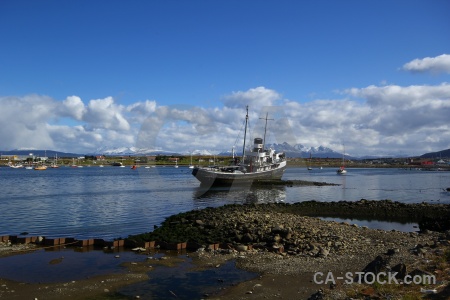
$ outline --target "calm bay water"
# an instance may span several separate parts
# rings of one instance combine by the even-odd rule
[[[450,186],[450,172],[438,172],[391,169],[349,169],[348,175],[342,176],[336,175],[334,168],[316,169],[309,171],[304,167],[288,168],[283,178],[324,182],[340,184],[339,186],[285,187],[249,189],[231,189],[217,188],[207,191],[199,188],[199,182],[190,174],[191,170],[185,167],[175,168],[171,167],[141,168],[134,170],[128,168],[91,166],[82,168],[64,167],[42,171],[6,168],[0,168],[0,209],[1,213],[0,226],[0,235],[27,233],[31,235],[43,235],[49,237],[104,238],[109,239],[150,231],[170,215],[199,208],[220,206],[226,204],[252,202],[280,202],[291,203],[309,200],[328,201],[371,199],[375,200],[388,199],[407,203],[430,202],[450,203],[450,193],[444,190]]]

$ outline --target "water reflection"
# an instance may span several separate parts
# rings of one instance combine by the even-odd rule
[[[246,185],[234,185],[229,187],[210,187],[200,186],[194,190],[193,197],[194,201],[199,201],[207,199],[221,202],[225,202],[229,204],[234,203],[248,204],[255,203],[277,203],[286,201],[286,186],[264,187],[259,186],[257,187],[253,187]]]
[[[326,221],[334,221],[339,223],[344,222],[351,224],[356,224],[360,226],[365,226],[372,229],[379,229],[388,231],[392,230],[396,230],[406,232],[415,232],[419,230],[419,226],[417,223],[400,221],[394,222],[390,221],[386,221],[374,219],[352,218],[343,218],[323,217],[319,218]]]

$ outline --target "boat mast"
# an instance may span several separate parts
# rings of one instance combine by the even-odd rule
[[[245,159],[245,148],[246,136],[248,120],[248,106],[246,106],[246,111],[245,128],[244,135],[243,150],[242,163],[244,163]]]
[[[266,116],[265,118],[259,118],[261,119],[265,119],[265,126],[264,133],[263,146],[262,151],[265,151],[266,134],[267,126],[267,121],[270,120],[275,120],[273,119],[268,119],[268,113],[267,111]]]

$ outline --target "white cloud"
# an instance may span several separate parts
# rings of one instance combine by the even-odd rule
[[[23,97],[0,97],[0,104],[2,115],[0,119],[0,141],[5,150],[17,148],[35,148],[48,149],[54,146],[53,142],[49,135],[46,127],[47,121],[51,120],[54,116],[53,111],[56,106],[54,101],[49,97],[34,95],[30,95]]]
[[[123,115],[124,107],[114,103],[114,99],[112,97],[108,97],[103,99],[90,100],[90,101],[86,109],[86,113],[82,119],[95,128],[100,128],[123,131],[126,131],[130,129],[130,125],[126,119]]]
[[[434,57],[427,57],[420,59],[415,59],[403,65],[402,69],[407,71],[416,72],[420,72],[443,73],[450,73],[450,54],[444,54]]]
[[[81,99],[77,96],[69,96],[61,103],[60,110],[61,116],[65,116],[74,118],[76,120],[82,120],[84,114],[86,109],[85,108],[84,104]]]
[[[435,151],[450,148],[450,84],[444,83],[436,86],[418,85],[405,86],[391,85],[348,89],[343,92],[344,98],[328,99],[318,99],[307,102],[283,100],[283,106],[271,106],[281,102],[281,97],[277,92],[261,87],[225,96],[224,107],[203,108],[185,105],[158,106],[156,101],[138,102],[124,106],[116,103],[112,97],[90,100],[86,105],[78,96],[71,96],[62,101],[39,95],[0,98],[2,117],[0,121],[0,132],[1,150],[20,148],[38,148],[80,153],[89,153],[99,148],[130,147],[161,149],[175,151],[208,150],[212,152],[230,150],[234,144],[239,151],[242,145],[245,104],[249,105],[249,137],[262,136],[266,113],[272,119],[268,121],[267,141],[281,143],[285,141],[291,144],[299,143],[308,146],[325,146],[341,152],[345,142],[346,152],[355,155],[386,155],[400,153],[421,154],[431,150]]]
[[[264,87],[256,87],[243,92],[242,91],[234,92],[230,95],[224,96],[222,100],[226,107],[234,108],[245,107],[247,104],[252,109],[264,106],[272,106],[277,104],[277,101],[281,99],[281,97],[278,93],[273,90],[267,89]]]

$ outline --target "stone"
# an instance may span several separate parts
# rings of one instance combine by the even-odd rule
[[[329,254],[329,250],[328,250],[325,248],[320,248],[320,250],[318,254],[319,254],[319,257],[327,257]]]

